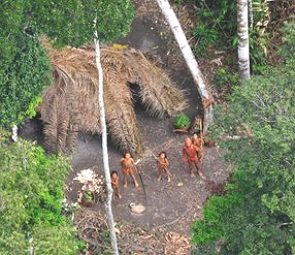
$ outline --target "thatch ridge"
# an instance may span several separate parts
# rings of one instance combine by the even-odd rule
[[[104,72],[104,96],[107,122],[111,137],[122,151],[129,151],[134,154],[142,153],[143,146],[134,110],[132,94],[127,84],[136,83],[140,88],[140,97],[144,106],[151,114],[159,117],[176,115],[186,107],[186,102],[182,91],[177,88],[163,71],[146,59],[142,53],[134,49],[119,50],[112,47],[102,47],[101,54],[101,60]],[[95,60],[95,52],[93,46],[85,46],[79,49],[67,47],[61,51],[53,49],[45,42],[44,44],[49,53],[53,69],[52,73],[54,84],[43,93],[43,101],[39,108],[44,126],[45,139],[47,148],[54,152],[65,151],[74,145],[79,131],[91,133],[100,133],[99,113],[97,100],[98,94],[98,77]]]

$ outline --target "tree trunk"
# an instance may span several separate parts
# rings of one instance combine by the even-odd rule
[[[13,125],[12,129],[12,133],[11,138],[13,142],[17,142],[18,140],[18,127],[15,125]]]
[[[240,77],[242,79],[250,79],[250,68],[249,49],[249,45],[248,24],[248,0],[237,0],[237,23],[238,45],[238,61]]]
[[[206,87],[204,79],[197,62],[187,40],[183,30],[168,0],[156,0],[169,25],[173,33],[181,51],[187,65],[191,73],[193,78],[199,94],[202,100],[210,100],[210,95]],[[211,104],[210,106],[204,109],[204,131],[207,131],[208,126],[213,120],[213,108]]]
[[[103,88],[103,73],[102,66],[100,60],[100,47],[97,32],[95,29],[95,39],[94,39],[96,55],[96,62],[98,74],[98,84],[99,82],[98,91],[98,100],[100,117],[102,136],[102,143],[103,161],[103,165],[106,182],[107,195],[107,199],[105,204],[107,217],[110,233],[111,242],[113,254],[119,255],[116,234],[114,224],[114,220],[112,210],[112,196],[113,192],[111,184],[111,179],[109,165],[108,157],[107,138],[107,129],[106,124],[105,111],[103,95],[104,95]],[[94,22],[96,28],[96,18]]]

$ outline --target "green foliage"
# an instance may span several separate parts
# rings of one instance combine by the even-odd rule
[[[203,247],[212,246],[217,241],[221,241],[220,252],[213,249],[214,253],[227,255],[248,254],[257,254],[261,255],[270,254],[290,254],[294,251],[295,229],[294,223],[295,219],[295,160],[294,156],[295,142],[295,108],[294,101],[295,61],[290,61],[283,66],[264,71],[263,75],[255,77],[240,87],[235,87],[234,91],[230,98],[230,105],[226,107],[219,107],[216,122],[212,129],[215,138],[237,135],[246,137],[236,140],[220,140],[219,143],[226,153],[226,158],[234,165],[235,169],[230,183],[227,187],[227,194],[222,197],[211,197],[205,207],[202,219],[194,223],[194,230],[193,241]]]
[[[229,70],[229,68],[225,67],[221,67],[215,72],[214,76],[214,80],[213,82],[215,86],[219,89],[227,87],[229,87],[231,88],[239,84],[239,77],[237,73],[234,73]]]
[[[34,238],[33,243],[36,255],[41,255],[50,254],[61,255],[72,254],[74,255],[79,254],[78,251],[81,250],[81,244],[76,240],[75,235],[75,230],[73,227],[60,225],[61,226],[48,226],[40,224],[35,227],[32,234]]]
[[[185,4],[186,1],[187,3],[187,0],[174,0],[175,4],[181,5]]]
[[[26,28],[24,13],[25,9],[24,1],[17,0],[15,1],[1,1],[0,6],[0,68],[0,126],[8,126],[12,124],[19,124],[27,115],[34,116],[36,110],[31,107],[36,105],[43,89],[49,82],[49,62],[45,52],[36,38],[34,38],[25,32]],[[28,108],[30,108],[28,113]]]
[[[285,23],[282,29],[283,36],[282,40],[284,44],[280,49],[280,54],[285,58],[293,58],[295,55],[295,21],[292,22],[286,23]]]
[[[217,1],[213,0],[201,0],[196,3],[198,9],[196,26],[193,33],[197,40],[194,50],[197,56],[205,56],[206,50],[213,46],[216,47],[232,50],[237,48],[238,39],[237,36],[237,12],[236,8],[237,2],[230,0],[221,0]],[[268,46],[271,35],[270,30],[272,20],[271,9],[272,1],[266,0],[252,0],[253,6],[253,27],[250,29],[249,34],[250,54],[252,71],[257,74],[261,73],[267,63],[268,50]]]
[[[221,47],[225,45],[230,44],[236,32],[236,2],[229,0],[214,1],[210,0],[201,0],[196,3],[198,8],[197,17],[197,23],[193,33],[197,40],[197,43],[194,50],[198,56],[203,56],[206,54],[206,50],[211,46],[216,47]]]
[[[203,244],[209,241],[213,241],[222,238],[224,234],[224,230],[222,228],[218,223],[222,220],[225,215],[231,212],[231,208],[239,203],[241,199],[241,195],[238,193],[233,194],[226,196],[220,197],[216,196],[212,196],[208,201],[203,211],[204,221],[199,221],[195,222],[194,227],[195,232],[194,233],[194,241],[199,244]]]
[[[39,41],[40,36],[46,35],[58,48],[66,45],[79,46],[84,43],[89,43],[93,41],[95,29],[98,33],[98,40],[109,41],[124,35],[128,32],[134,16],[134,6],[131,0],[66,0],[38,1],[30,0],[16,1],[1,1],[0,6],[0,110],[0,127],[8,127],[14,124],[19,124],[26,116],[34,117],[36,107],[40,102],[41,91],[49,84],[50,68],[49,60]],[[28,254],[29,247],[33,247],[36,255],[56,254],[58,255],[77,254],[81,245],[74,236],[74,229],[62,213],[63,188],[69,167],[67,160],[61,157],[47,157],[42,149],[27,142],[21,142],[17,144],[10,144],[1,139],[0,147],[0,254]],[[97,16],[97,26],[94,28],[94,20]]]
[[[259,31],[255,31],[254,27],[249,33],[249,37],[250,55],[250,59],[251,63],[252,73],[257,74],[261,74],[267,66],[268,47],[269,39],[269,33],[266,33],[262,36],[259,35]]]
[[[276,21],[273,19],[272,21],[273,14],[270,8],[273,2],[269,0],[252,0],[253,10],[253,27],[249,29],[249,38],[250,52],[251,64],[252,72],[256,74],[261,74],[267,64],[267,59],[269,54],[268,50],[272,32],[272,26],[271,22],[275,23]]]
[[[44,87],[48,85],[50,81],[49,75],[50,69],[50,65],[49,60],[45,51],[40,44],[37,39],[25,35],[21,35],[17,40],[16,46],[19,50],[14,56],[8,68],[0,71],[0,126],[8,126],[12,123],[19,124],[27,116],[33,117],[35,114],[35,108],[40,101],[40,97]]]
[[[62,0],[64,1],[56,0],[51,1],[43,0],[37,1],[27,1],[26,10],[26,14],[28,26],[32,28],[35,33],[39,34],[45,34],[50,37],[57,46],[62,46],[66,45],[79,46],[84,43],[92,42],[94,37],[94,20],[97,16],[97,30],[99,39],[103,41],[111,41],[125,34],[129,31],[131,23],[134,17],[134,6],[131,0],[123,0],[119,1],[113,0]]]
[[[217,255],[218,253],[218,249],[217,245],[213,243],[213,244],[208,245],[204,245],[196,247],[191,253],[191,255]]]
[[[23,7],[21,0],[16,0],[14,1],[3,1],[0,5],[0,28],[1,26],[0,33],[0,77],[2,74],[2,72],[6,70],[12,61],[17,51],[16,38],[20,31],[20,25],[22,21],[22,17]]]
[[[182,114],[178,115],[175,119],[174,124],[175,128],[184,129],[188,128],[189,127],[191,122],[190,121],[189,117],[185,114]]]
[[[40,102],[40,96],[42,91],[49,83],[50,67],[48,58],[38,39],[45,34],[56,46],[61,47],[66,45],[79,46],[84,43],[88,43],[93,41],[95,29],[97,30],[99,39],[103,41],[110,41],[124,35],[129,31],[131,23],[134,17],[134,6],[131,0],[123,0],[119,1],[113,0],[62,0],[51,0],[53,1],[41,0],[38,1],[30,0],[23,1],[18,0],[14,1],[2,1],[0,4],[0,80],[0,126],[9,126],[13,124],[18,124],[26,117],[33,117],[35,113],[35,108]],[[97,16],[97,24],[96,29],[94,26],[94,20]]]
[[[57,254],[63,255],[70,254],[77,254],[81,246],[80,242],[76,239],[73,227],[67,218],[62,215],[62,207],[64,183],[70,167],[67,159],[60,156],[46,156],[43,150],[30,142],[21,141],[17,144],[10,144],[2,137],[0,141],[0,191],[1,195],[0,202],[0,254],[27,254],[29,246],[34,247],[34,254],[46,255]]]
[[[91,0],[95,3],[92,4],[97,7],[95,15],[98,17],[97,23],[97,27],[98,35],[99,39],[105,41],[111,41],[125,35],[130,31],[130,27],[132,22],[134,18],[135,12],[133,1],[127,0],[119,0],[121,1],[113,0],[102,1],[100,0]],[[85,3],[88,3],[90,1],[84,0]],[[87,17],[88,12],[84,13]]]
[[[83,192],[83,197],[86,201],[90,201],[89,202],[94,200],[94,196],[92,192],[90,191],[87,191]]]
[[[197,56],[205,56],[206,53],[208,48],[213,46],[217,46],[217,42],[219,42],[220,34],[216,28],[214,27],[209,27],[202,22],[200,22],[195,28],[193,32],[193,36],[197,38],[197,43],[194,48],[194,50]]]

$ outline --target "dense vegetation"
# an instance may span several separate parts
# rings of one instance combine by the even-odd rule
[[[77,254],[83,245],[76,237],[77,233],[69,220],[62,213],[62,202],[64,198],[64,184],[70,168],[68,160],[62,156],[47,156],[42,149],[31,142],[22,141],[12,144],[1,127],[7,128],[20,123],[27,117],[32,117],[35,113],[36,106],[40,103],[42,90],[50,84],[50,62],[40,39],[44,34],[57,47],[68,45],[79,46],[93,41],[95,28],[98,32],[98,40],[109,41],[128,33],[134,14],[134,7],[131,0],[116,1],[112,0],[73,0],[67,1],[61,0],[41,1],[25,0],[8,0],[0,3],[0,125],[0,255],[18,254],[53,255],[64,255]],[[93,21],[97,16],[97,26],[95,27]]]
[[[19,124],[27,116],[33,116],[35,107],[40,101],[40,96],[45,87],[50,84],[50,67],[48,57],[39,40],[42,35],[46,35],[57,47],[62,47],[66,45],[79,46],[84,43],[92,42],[94,37],[94,30],[97,30],[99,39],[103,41],[109,41],[119,37],[127,33],[134,16],[134,7],[131,0],[126,0],[119,1],[111,0],[70,0],[72,1],[56,0],[51,1],[43,0],[38,1],[28,0],[24,1],[18,0],[12,1],[8,0],[0,3],[0,79],[0,126],[4,126],[8,127],[14,124]],[[97,25],[94,29],[94,20],[97,16]]]
[[[203,218],[193,225],[193,240],[198,246],[195,254],[215,254],[234,255],[271,254],[278,255],[295,253],[295,162],[294,158],[295,144],[295,110],[294,99],[295,63],[292,59],[295,55],[295,23],[288,24],[283,31],[285,44],[281,49],[281,55],[287,59],[281,66],[272,69],[266,67],[273,20],[280,20],[283,12],[279,8],[288,1],[274,1],[269,5],[267,0],[253,0],[254,14],[253,28],[251,28],[251,50],[252,70],[261,74],[239,87],[235,87],[226,107],[219,107],[216,123],[212,128],[215,139],[228,138],[234,135],[242,136],[238,140],[220,139],[219,143],[226,153],[226,158],[234,167],[230,183],[225,186],[226,194],[222,196],[212,196],[207,202],[203,212]],[[36,106],[40,101],[40,96],[45,87],[50,84],[50,65],[46,52],[39,40],[42,35],[46,35],[57,48],[69,44],[75,47],[93,40],[93,19],[97,17],[99,39],[107,41],[127,33],[134,15],[134,8],[130,0],[87,0],[51,0],[1,1],[0,8],[0,126],[8,127],[14,124],[19,124],[25,117],[34,115]],[[30,142],[23,141],[11,143],[3,130],[0,130],[0,254],[7,255],[13,254],[60,255],[77,254],[83,246],[76,236],[75,230],[70,221],[62,214],[64,182],[70,168],[68,160],[62,156],[47,156],[41,148]],[[229,49],[236,45],[236,27],[235,2],[228,0],[217,1],[204,0],[196,2],[199,8],[197,25],[193,33],[198,39],[195,49],[198,56],[211,46]],[[228,74],[228,69],[218,70],[216,80],[220,83],[237,83],[237,77]],[[179,4],[185,0],[178,0]]]
[[[34,109],[39,100],[39,97],[44,87],[49,84],[48,75],[50,71],[49,62],[45,52],[42,48],[37,39],[27,34],[24,29],[24,6],[18,1],[5,1],[0,4],[0,60],[0,122],[0,126],[9,126],[15,123],[19,123],[23,120],[24,116],[29,116],[34,114]]]
[[[3,131],[0,140],[0,191],[1,195],[0,202],[0,255],[23,254],[50,255],[54,254],[61,255],[77,254],[82,245],[75,236],[75,229],[67,218],[62,215],[64,183],[70,169],[69,161],[65,158],[60,156],[46,156],[43,149],[30,142],[23,141],[11,144],[3,136]],[[33,253],[29,253],[30,249]]]
[[[295,55],[294,40],[294,22],[284,28],[284,39],[287,43],[282,49],[282,54],[291,58],[280,66],[264,71],[262,75],[256,76],[241,86],[235,88],[226,107],[220,107],[216,123],[212,128],[216,138],[238,135],[242,137],[238,140],[220,139],[220,145],[226,153],[226,158],[235,166],[230,183],[226,185],[226,196],[212,196],[205,205],[202,219],[195,222],[193,240],[199,246],[195,254],[222,254],[226,255],[249,254],[271,254],[278,255],[295,253],[295,166],[294,152],[295,148],[295,106],[294,102],[295,92],[294,88],[295,78],[295,63],[293,59]]]
[[[235,52],[238,40],[237,36],[236,9],[236,1],[228,0],[221,0],[217,1],[209,0],[194,1],[198,8],[197,13],[197,19],[196,26],[193,33],[197,41],[194,48],[197,56],[204,56],[208,53],[208,49],[216,48],[225,50],[229,53]],[[262,0],[252,0],[252,9],[253,19],[251,22],[251,12],[249,15],[250,48],[251,68],[253,73],[260,73],[264,68],[266,64],[270,63],[269,58],[270,53],[274,53],[277,49],[272,42],[272,41],[279,33],[277,29],[286,18],[289,17],[294,7],[294,2],[287,0],[276,1]],[[235,60],[228,57],[226,62],[231,63]]]
[[[10,60],[10,65],[0,71],[0,110],[1,108],[0,117],[0,125],[8,126],[13,123],[17,124],[21,122],[26,116],[30,117],[34,116],[36,107],[41,101],[40,95],[43,90],[50,82],[50,67],[48,58],[46,53],[36,38],[28,37],[24,35],[20,35],[17,39],[17,43],[15,45],[17,48],[15,55]]]

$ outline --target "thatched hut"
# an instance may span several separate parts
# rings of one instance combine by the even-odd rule
[[[130,84],[137,84],[139,88],[138,96],[146,109],[153,115],[159,117],[172,116],[182,111],[186,105],[183,92],[177,88],[165,73],[144,57],[142,53],[134,49],[119,49],[112,47],[103,47],[101,51],[101,60],[104,72],[104,96],[108,131],[113,141],[123,151],[129,151],[134,154],[140,154],[143,148],[142,141],[138,127],[133,102],[133,94],[130,88]],[[79,132],[101,133],[100,129],[98,105],[98,78],[95,60],[95,51],[93,47],[89,46],[77,49],[68,47],[59,52],[46,44],[50,56],[53,69],[52,73],[54,84],[47,89],[43,95],[43,101],[39,109],[44,126],[46,148],[53,152],[65,151],[72,148]]]

